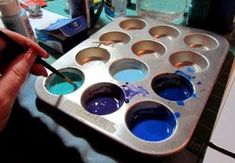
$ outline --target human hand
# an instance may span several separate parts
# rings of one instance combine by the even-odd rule
[[[17,33],[4,29],[2,29],[3,32],[9,36],[27,50],[23,53],[19,55],[8,63],[4,62],[4,57],[3,59],[1,53],[6,52],[8,52],[3,50],[7,48],[7,44],[5,41],[0,38],[0,89],[1,87],[0,94],[0,132],[5,126],[9,118],[12,106],[19,91],[21,87],[26,79],[29,72],[31,72],[36,75],[40,75],[47,76],[47,72],[46,70],[42,65],[34,63],[37,56],[41,57],[46,58],[49,56],[47,52],[38,45],[38,44],[31,40]],[[9,48],[13,48],[15,47],[11,47]]]

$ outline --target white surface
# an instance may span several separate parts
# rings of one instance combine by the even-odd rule
[[[235,163],[235,160],[232,158],[219,152],[218,151],[213,149],[209,147],[208,147],[206,151],[205,157],[204,158],[203,163]]]
[[[35,32],[35,28],[40,29],[42,29],[48,26],[49,24],[54,22],[59,19],[66,18],[66,17],[56,14],[46,10],[42,9],[42,13],[43,13],[42,17],[34,18],[29,18],[30,23],[34,32]],[[0,20],[0,28],[5,28],[3,23],[2,22],[1,18]]]
[[[229,80],[226,87],[225,93],[223,97],[223,101],[222,101],[216,122],[211,137],[210,141],[219,147],[229,151],[235,153],[235,131],[234,127],[235,123],[235,62],[233,62],[233,66],[230,73]]]
[[[42,17],[36,18],[29,18],[31,26],[32,26],[33,30],[36,28],[39,29],[43,29],[50,25],[50,24],[55,22],[55,21],[59,19],[66,18],[66,17],[60,15],[46,10],[42,9]]]

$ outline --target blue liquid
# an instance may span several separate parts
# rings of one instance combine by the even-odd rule
[[[177,101],[178,104],[183,105],[182,101],[183,101],[189,98],[193,95],[194,91],[193,86],[188,78],[185,77],[177,74],[164,74],[160,76],[155,78],[152,83],[153,90],[160,96],[163,98],[174,101]]]
[[[59,76],[55,76],[55,77],[49,85],[48,88],[47,88],[50,93],[58,95],[63,95],[68,94],[73,92],[79,88],[80,88],[83,83],[83,78],[76,74],[67,72],[63,72],[64,75],[68,77],[73,81],[75,85],[69,83],[65,81],[60,77]]]
[[[140,81],[144,79],[147,74],[147,72],[143,70],[139,69],[128,69],[124,70],[117,72],[114,76],[115,79],[120,81],[127,82],[131,83]]]
[[[102,115],[104,115],[112,113],[119,109],[122,105],[124,101],[123,99],[120,100],[113,96],[114,95],[108,94],[104,94],[98,94],[94,96],[85,103],[86,107],[85,107],[87,111],[93,114]]]
[[[132,120],[131,128],[131,132],[136,136],[144,140],[151,141],[160,141],[165,139],[171,136],[173,133],[175,129],[176,125],[176,120],[175,115],[165,109],[164,110],[162,109],[158,110],[158,108],[152,108],[152,110],[156,110],[157,111],[153,112],[146,111],[146,113],[141,113],[134,116],[132,117],[136,118]]]
[[[158,92],[158,95],[166,99],[174,101],[181,101],[191,97],[192,93],[193,93],[191,89],[187,89],[189,88],[183,85],[172,85],[168,87],[163,89]]]

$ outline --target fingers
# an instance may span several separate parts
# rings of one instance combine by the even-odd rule
[[[32,65],[31,72],[31,73],[35,75],[39,76],[43,75],[41,76],[47,77],[48,75],[47,71],[44,66],[43,66],[40,64],[35,63]]]
[[[23,55],[21,55],[16,58],[7,68],[4,72],[4,73],[0,78],[0,83],[1,87],[0,96],[1,97],[11,98],[16,97],[28,74],[37,56],[35,55],[34,51],[30,50],[29,50]]]
[[[17,33],[13,32],[9,30],[3,29],[5,30],[1,30],[5,33],[10,37],[20,44],[21,45],[26,48],[30,48],[34,51],[41,57],[46,58],[49,56],[47,52],[43,49],[35,42],[30,39],[23,36]]]
[[[35,52],[34,53],[35,55],[39,55],[40,57],[47,58],[49,56],[47,52],[43,49],[36,43],[33,41],[19,34],[6,29],[2,29],[3,32],[5,33],[14,40],[26,49],[30,49]],[[47,72],[45,68],[44,67],[40,65],[35,63],[32,67],[31,72],[36,75],[40,75],[47,76]],[[2,49],[7,46],[6,45],[5,41],[0,39],[0,48],[2,48]],[[6,64],[5,66],[3,62],[2,65],[2,69],[0,64],[0,73],[5,71],[6,67]],[[1,58],[1,54],[0,56]]]

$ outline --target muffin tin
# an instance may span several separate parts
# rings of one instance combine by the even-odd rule
[[[38,77],[35,84],[35,88],[38,98],[97,131],[130,148],[143,154],[158,156],[164,156],[173,154],[181,150],[185,147],[193,133],[218,75],[229,48],[229,42],[221,36],[207,31],[176,25],[154,20],[148,17],[119,17],[101,29],[58,59],[53,65],[56,68],[74,81],[75,85],[65,82],[52,73],[46,78],[42,77]]]

